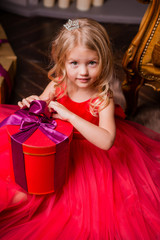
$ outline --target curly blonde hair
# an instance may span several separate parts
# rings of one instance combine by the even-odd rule
[[[66,79],[65,61],[67,54],[75,47],[80,44],[80,45],[84,46],[89,49],[97,52],[99,60],[100,70],[99,77],[94,83],[94,87],[97,93],[91,98],[90,103],[90,111],[93,115],[97,115],[97,110],[100,111],[104,108],[109,104],[109,100],[112,95],[109,85],[113,77],[113,60],[110,42],[108,35],[104,27],[93,19],[82,18],[80,19],[76,19],[79,23],[79,28],[69,31],[63,26],[59,33],[53,41],[52,44],[51,57],[53,64],[53,66],[48,73],[48,77],[55,82],[55,88],[59,89],[64,91],[58,91],[58,92],[66,93],[67,89],[66,88],[66,83],[67,77]],[[61,93],[58,97],[62,97]]]

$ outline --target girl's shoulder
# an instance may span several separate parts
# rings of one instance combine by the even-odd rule
[[[114,115],[115,105],[113,98],[110,98],[107,104],[102,108],[100,105],[99,108],[100,106],[99,111],[99,116],[112,115]]]
[[[123,119],[127,118],[126,117],[126,115],[123,109],[119,104],[115,104],[114,100],[115,99],[111,98],[109,103],[103,110],[99,112],[99,117],[104,117],[105,119],[107,115],[107,117],[110,116],[114,117],[114,115],[117,119],[117,117]]]

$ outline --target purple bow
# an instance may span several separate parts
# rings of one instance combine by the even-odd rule
[[[7,124],[20,125],[20,132],[17,133],[12,136],[14,138],[21,143],[25,142],[38,128],[50,139],[57,144],[58,143],[66,139],[67,137],[61,133],[57,132],[55,129],[57,125],[56,121],[51,118],[51,114],[49,113],[48,108],[45,101],[37,100],[32,102],[31,101],[30,109],[22,109],[18,111],[14,114],[10,116],[8,120],[6,119],[7,123],[5,123],[5,125]]]

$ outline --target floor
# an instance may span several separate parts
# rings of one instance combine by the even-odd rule
[[[17,69],[12,95],[9,102],[11,104],[17,104],[17,101],[32,94],[40,94],[48,83],[47,72],[49,68],[50,56],[49,58],[51,40],[62,24],[64,24],[65,20],[46,17],[24,17],[14,14],[13,14],[0,10],[0,21],[8,37],[10,43],[14,51],[18,58]],[[109,35],[112,45],[115,64],[116,75],[120,82],[124,79],[125,75],[121,64],[124,53],[127,49],[131,41],[137,32],[139,27],[138,24],[129,24],[107,23],[102,22]],[[160,133],[160,93],[159,93],[148,87],[144,87],[140,92],[138,105],[136,114],[133,116],[126,116],[131,120],[142,124]]]

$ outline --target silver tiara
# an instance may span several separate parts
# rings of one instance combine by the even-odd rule
[[[79,24],[78,20],[73,20],[73,21],[69,19],[67,23],[63,25],[68,31],[72,31],[71,30],[79,28]]]

